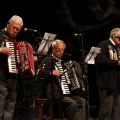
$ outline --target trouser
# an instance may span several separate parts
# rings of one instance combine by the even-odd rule
[[[104,89],[100,88],[99,90],[100,104],[99,119],[100,120],[120,120],[120,93],[116,92],[118,91],[113,91],[109,89]]]
[[[63,102],[64,106],[67,116],[67,120],[86,120],[86,107],[85,103],[86,103],[84,98],[82,98],[78,96],[74,96],[72,97],[63,97]]]
[[[17,80],[11,79],[7,79],[9,80],[8,85],[7,87],[3,85],[0,85],[0,120],[12,120],[13,118],[15,106],[17,94],[16,88]]]

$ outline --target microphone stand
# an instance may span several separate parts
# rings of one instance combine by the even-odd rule
[[[35,36],[32,32],[31,34],[35,40],[32,46],[33,46],[33,50],[35,47],[36,41],[38,45],[39,43],[38,39],[41,39],[42,38],[40,32],[38,30],[37,32],[39,36],[40,37],[35,37]]]
[[[25,120],[25,89],[24,78],[25,74],[24,76],[25,72],[24,74],[25,70],[25,61],[27,60],[25,54],[26,56],[26,53],[22,53],[23,57],[23,62],[21,68],[21,73],[22,79],[23,91],[23,100],[24,108],[24,112],[23,119]]]
[[[83,75],[86,76],[85,82],[86,96],[85,95],[86,101],[86,120],[89,120],[89,88],[87,76],[88,76],[88,65],[84,62],[85,54],[83,42],[83,34],[78,34],[80,35],[76,36],[79,42],[80,50],[80,51],[82,54],[83,70]],[[80,41],[80,37],[81,35],[81,39]]]
[[[34,52],[35,50],[36,49],[34,48],[38,47],[39,43],[39,38],[41,40],[42,39],[41,35],[39,31],[33,32],[35,31],[32,31],[30,32],[32,36],[34,39],[33,46],[32,44],[33,50]],[[36,37],[34,33],[36,33],[40,36],[38,37]],[[37,46],[35,47],[36,43],[37,45]],[[25,32],[27,32],[26,30]]]

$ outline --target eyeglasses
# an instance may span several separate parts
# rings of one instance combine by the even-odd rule
[[[54,47],[58,53],[60,50],[60,52],[64,52],[65,49],[61,48],[58,48]]]
[[[19,32],[21,29],[17,27],[12,25],[11,23],[10,25],[13,30],[16,30],[16,32]]]

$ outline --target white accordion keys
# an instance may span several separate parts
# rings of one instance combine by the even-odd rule
[[[70,83],[68,77],[67,72],[65,70],[64,72],[61,64],[61,62],[56,62],[56,67],[57,65],[56,69],[58,69],[63,73],[60,77],[59,79],[60,85],[61,83],[61,87],[63,94],[63,95],[68,94],[70,94],[69,83]],[[59,68],[57,68],[57,67],[58,67]]]

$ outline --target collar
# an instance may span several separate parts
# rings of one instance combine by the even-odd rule
[[[52,57],[53,57],[60,62],[63,60],[56,58],[52,53]]]
[[[110,38],[108,39],[113,43],[111,44],[116,45],[114,41]]]
[[[4,30],[7,31],[7,28],[5,26]]]

